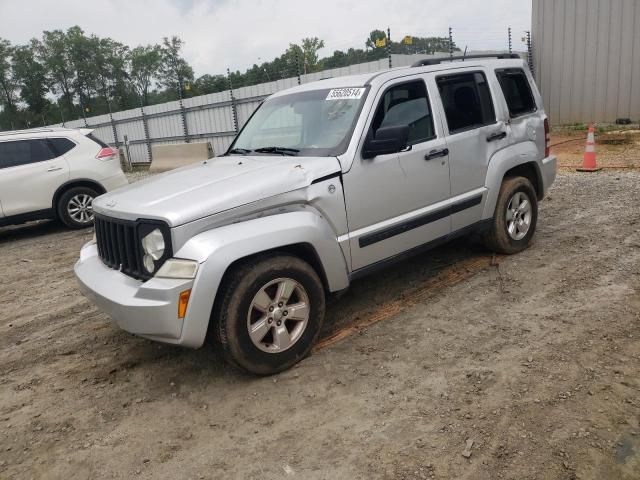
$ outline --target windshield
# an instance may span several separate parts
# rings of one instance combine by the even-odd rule
[[[227,153],[244,153],[255,152],[265,154],[282,154],[304,156],[335,156],[343,153],[346,149],[366,94],[366,88],[362,87],[348,88],[323,89],[290,94],[269,99],[262,104],[246,124]]]

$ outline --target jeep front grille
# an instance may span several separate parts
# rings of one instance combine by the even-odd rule
[[[113,269],[122,271],[125,274],[138,279],[143,279],[151,277],[142,269],[142,253],[137,231],[137,222],[134,222],[95,215],[95,228],[97,244],[99,255],[105,265]]]

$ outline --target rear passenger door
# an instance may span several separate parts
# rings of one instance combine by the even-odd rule
[[[461,195],[468,199],[469,207],[452,215],[452,231],[459,230],[480,220],[486,194],[485,182],[489,160],[495,152],[507,145],[506,139],[508,135],[506,122],[497,120],[494,100],[487,73],[481,69],[471,69],[466,71],[436,75],[436,82],[443,112],[449,152],[452,200]]]
[[[495,73],[503,95],[509,118],[509,144],[515,144],[525,142],[533,142],[536,146],[530,160],[537,160],[545,148],[545,140],[544,117],[537,113],[538,109],[531,85],[533,79],[521,68],[496,69]]]
[[[0,202],[6,217],[48,210],[52,208],[53,193],[69,178],[69,168],[63,155],[59,155],[53,151],[51,144],[45,139],[25,139],[27,140],[4,141],[0,142]]]

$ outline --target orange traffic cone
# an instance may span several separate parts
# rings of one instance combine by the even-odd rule
[[[597,166],[596,159],[595,144],[594,127],[592,123],[589,126],[585,149],[583,160],[583,167],[575,169],[580,172],[594,172],[600,170]]]

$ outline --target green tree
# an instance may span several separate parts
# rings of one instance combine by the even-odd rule
[[[48,74],[52,80],[52,93],[56,93],[60,94],[64,97],[68,115],[74,111],[74,105],[73,101],[74,93],[73,86],[75,82],[75,73],[69,57],[66,34],[60,30],[44,31],[42,41],[34,41],[36,51],[39,58],[43,63]]]
[[[146,46],[139,46],[132,49],[127,56],[127,61],[129,65],[129,78],[132,85],[136,92],[142,99],[143,105],[149,105],[149,95],[151,88],[163,65],[163,54],[160,45],[148,45]]]
[[[228,89],[228,80],[225,76],[221,75],[213,75],[205,74],[195,80],[194,85],[194,93],[197,95],[201,95],[220,92]]]
[[[12,66],[16,80],[20,89],[20,98],[27,104],[28,108],[35,116],[43,116],[49,108],[50,103],[46,96],[50,87],[45,66],[37,60],[33,45],[23,45],[15,48],[12,62]]]
[[[185,97],[185,86],[193,82],[194,76],[192,68],[181,55],[181,51],[184,43],[178,36],[172,36],[171,38],[163,37],[162,56],[162,67],[159,77],[160,83],[169,90],[177,91],[180,97]]]
[[[0,39],[0,92],[3,109],[10,117],[14,116],[17,110],[16,101],[18,85],[12,67],[12,58],[14,54],[14,48],[8,40]]]

